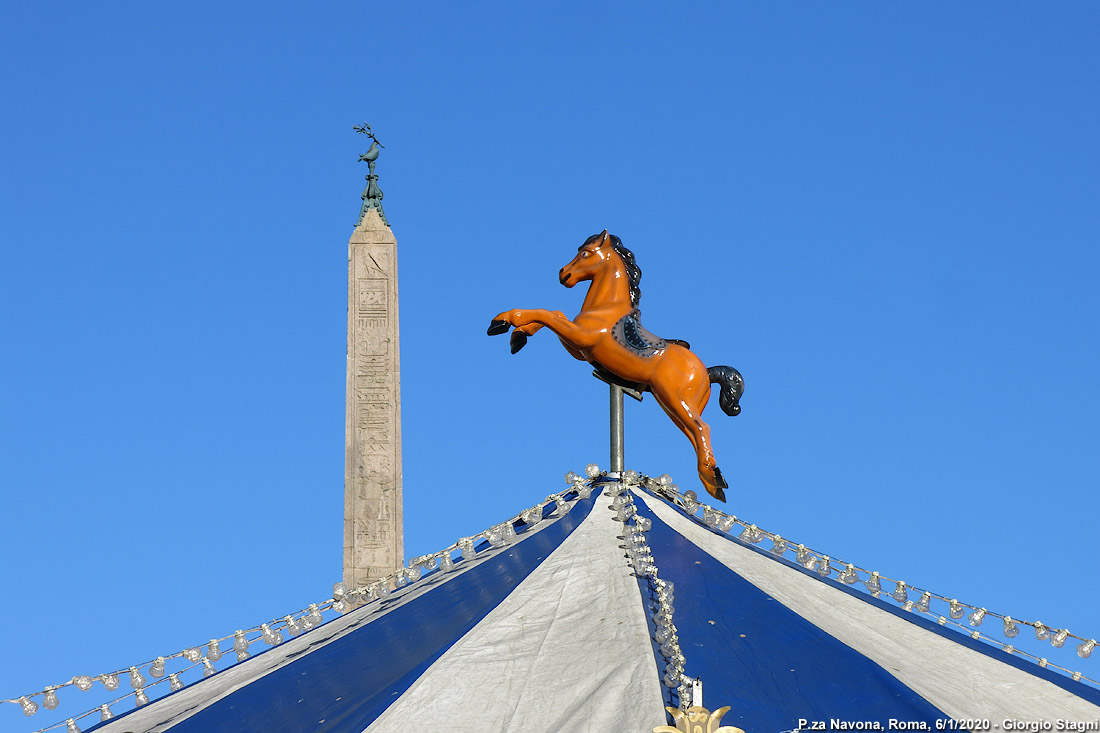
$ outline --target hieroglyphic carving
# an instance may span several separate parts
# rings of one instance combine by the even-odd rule
[[[349,272],[344,557],[344,581],[357,585],[384,576],[403,565],[402,499],[401,494],[400,399],[396,242],[390,229],[374,210],[369,210],[349,240]]]

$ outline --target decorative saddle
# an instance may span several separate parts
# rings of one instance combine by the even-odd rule
[[[643,327],[640,322],[640,309],[634,309],[618,321],[612,328],[612,334],[617,342],[642,357],[649,358],[665,350],[670,343],[690,349],[689,343],[679,339],[664,339],[657,336]]]
[[[689,343],[679,339],[662,339],[643,327],[640,322],[640,309],[634,309],[618,321],[612,328],[612,337],[620,344],[643,358],[650,358],[666,350],[670,343],[690,349]],[[594,375],[606,382],[620,386],[631,396],[641,401],[641,393],[649,390],[648,386],[627,381],[611,373],[599,363],[591,362],[595,369]]]
[[[621,318],[612,328],[613,338],[620,344],[642,357],[649,358],[667,349],[667,341],[657,336],[643,327],[640,322],[640,313],[639,309],[635,309]]]

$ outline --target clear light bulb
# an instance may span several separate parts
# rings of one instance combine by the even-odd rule
[[[248,659],[251,655],[248,650],[235,650],[236,657],[238,662],[242,662]]]
[[[265,623],[261,625],[261,631],[264,642],[271,646],[275,646],[283,641],[282,635],[277,631],[273,630]]]
[[[406,570],[406,575],[411,583],[420,579],[422,575],[422,566],[419,564],[415,564]],[[503,545],[503,537],[502,540]]]
[[[202,658],[201,651],[196,647],[192,647],[194,648],[189,648],[183,651],[183,656],[189,661],[193,663],[198,661]]]
[[[74,678],[73,681],[76,686],[82,691],[87,691],[92,687],[93,681],[90,676],[82,675]]]
[[[908,600],[902,605],[904,611],[911,612],[914,610],[914,603],[912,600]]]
[[[448,551],[441,556],[440,565],[441,570],[446,573],[454,570],[455,565]]]
[[[656,479],[657,484],[662,487],[666,487],[672,484],[672,478],[669,474],[665,473],[660,476]]]
[[[1015,649],[1013,645],[1008,645],[1004,646],[1004,651],[1009,654],[1011,654],[1015,653]]]
[[[965,610],[961,604],[955,599],[951,599],[950,604],[949,614],[952,619],[959,619],[963,617]]]
[[[556,507],[556,511],[555,509],[556,516],[560,517],[568,514],[572,507],[564,498],[558,497],[555,501]]]
[[[723,516],[718,520],[717,528],[724,533],[729,533],[737,521],[734,517],[728,516]]]
[[[784,554],[789,544],[780,536],[776,535],[773,540],[773,545],[769,552],[775,555],[780,556]]]
[[[915,605],[915,608],[922,613],[926,613],[930,610],[931,593],[927,591],[924,591]]]
[[[150,674],[155,678],[160,678],[164,676],[165,672],[165,657],[157,657],[156,659],[150,667]]]
[[[1076,649],[1078,656],[1084,658],[1088,658],[1091,654],[1096,645],[1096,641],[1090,639],[1079,644]]]
[[[66,721],[66,733],[81,733],[81,729],[78,727],[73,718],[68,718]]]
[[[578,496],[582,499],[586,499],[590,497],[592,489],[592,487],[586,484],[581,483],[576,485],[576,489]]]
[[[173,693],[182,689],[183,689],[184,685],[178,678],[177,674],[173,673],[169,675],[170,689]]]
[[[211,662],[207,659],[203,659],[203,677],[205,678],[214,675],[217,671]],[[247,651],[243,653],[247,654]]]
[[[333,590],[332,595],[334,600],[338,601],[345,598],[347,590],[346,585],[342,582],[338,582],[333,585]]]
[[[622,478],[623,482],[629,485],[636,485],[639,480],[639,475],[636,471],[632,470],[626,470],[623,474]]]
[[[427,571],[433,571],[439,568],[439,555],[433,555],[428,557],[425,562],[424,566]],[[505,527],[512,528],[512,538],[516,537],[513,529],[511,523],[507,523]]]
[[[25,716],[29,717],[34,715],[38,710],[38,704],[24,696],[18,699]]]
[[[879,571],[873,571],[865,582],[865,584],[869,592],[875,597],[877,597],[881,591],[881,583]]]
[[[1040,668],[1046,668],[1048,664],[1048,660],[1045,658],[1040,658],[1037,663]]]
[[[56,692],[53,688],[47,688],[43,697],[43,707],[51,711],[57,708],[59,704],[59,701],[57,697]]]
[[[113,718],[114,716],[110,709],[108,704],[103,704],[99,707],[100,713],[100,718],[101,722],[109,720]]]
[[[234,637],[233,649],[238,652],[243,651],[247,651],[249,647],[249,641],[246,639],[244,630],[236,630]]]
[[[1050,640],[1052,645],[1057,648],[1061,648],[1064,644],[1069,635],[1068,629],[1062,629],[1053,634]]]
[[[796,561],[801,565],[805,566],[811,557],[810,551],[802,544],[798,544],[796,547]]]
[[[597,464],[591,463],[586,465],[585,471],[586,475],[590,478],[597,478],[600,474],[600,470]]]
[[[309,610],[309,616],[315,627],[321,625],[324,620],[317,604],[309,604],[308,608]]]
[[[143,706],[149,703],[149,699],[147,695],[143,689],[137,689],[135,696],[135,703],[138,707]]]
[[[564,476],[565,482],[568,485],[573,485],[583,480],[579,475],[572,471],[568,471]]]
[[[1003,632],[1006,637],[1013,638],[1017,636],[1019,632],[1019,629],[1016,623],[1015,624],[1011,618],[1007,616],[1003,618],[1004,626]]]
[[[971,613],[969,617],[969,624],[974,627],[980,626],[986,614],[986,610],[985,607]]]
[[[900,603],[903,603],[908,600],[908,593],[906,583],[903,581],[897,581],[895,588],[891,595],[894,599]]]
[[[693,691],[691,686],[685,683],[686,684],[681,684],[677,691],[682,706],[686,708],[692,706],[693,700]]]
[[[837,578],[844,583],[850,585],[855,584],[858,580],[858,574],[853,565],[851,564],[847,564],[843,572]]]
[[[401,588],[408,584],[407,578],[403,572],[397,572],[394,576],[394,584],[396,588]]]
[[[221,659],[222,653],[218,639],[210,639],[207,650],[206,656],[213,661],[217,661]]]
[[[826,554],[822,559],[822,560],[816,571],[820,576],[825,577],[831,574],[830,557]]]
[[[110,691],[114,691],[118,689],[119,685],[119,680],[117,674],[109,674],[101,675],[101,679],[105,687]]]
[[[1071,678],[1075,681],[1080,681],[1082,677],[1082,673],[1079,671],[1075,671],[1071,676]]]
[[[1051,634],[1051,630],[1040,622],[1036,621],[1034,625],[1037,640],[1044,641],[1050,638]]]

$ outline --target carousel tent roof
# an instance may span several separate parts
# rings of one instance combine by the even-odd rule
[[[946,626],[936,612],[894,602],[866,591],[866,573],[854,585],[842,566],[821,572],[824,556],[773,546],[764,550],[753,541],[767,535],[751,525],[738,538],[727,532],[742,528],[733,519],[705,507],[701,521],[693,501],[649,479],[628,487],[614,480],[582,483],[482,535],[452,566],[439,555],[392,592],[349,593],[343,615],[151,703],[87,729],[102,732],[328,731],[346,733],[409,730],[508,731],[649,731],[668,722],[665,706],[687,706],[690,689],[709,709],[730,706],[721,723],[760,733],[797,730],[801,721],[878,721],[886,731],[890,719],[934,727],[937,719],[1100,720],[1100,690]],[[681,659],[685,680],[677,679],[677,661]]]

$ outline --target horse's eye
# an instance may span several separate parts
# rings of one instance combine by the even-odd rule
[[[582,254],[583,257],[588,257],[590,253],[587,251],[583,251]]]

